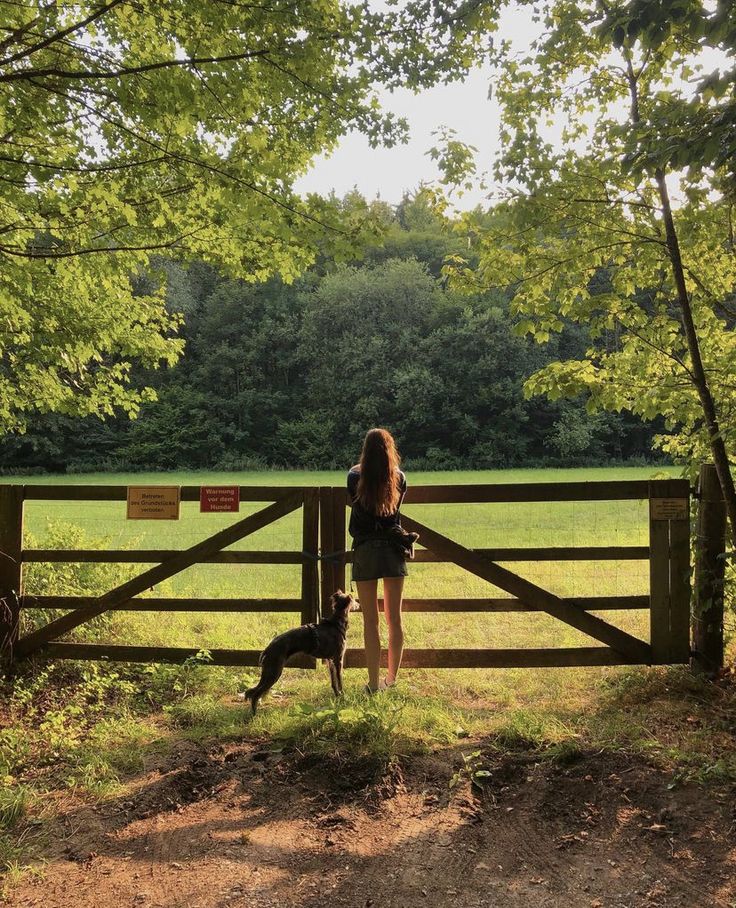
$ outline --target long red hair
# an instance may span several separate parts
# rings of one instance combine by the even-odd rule
[[[357,487],[357,500],[366,511],[377,516],[385,516],[395,513],[400,501],[400,477],[399,468],[401,459],[393,437],[387,429],[375,428],[368,431],[365,437],[359,464],[360,476]]]

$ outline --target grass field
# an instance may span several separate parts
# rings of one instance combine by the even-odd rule
[[[460,542],[475,547],[512,546],[647,545],[647,502],[616,501],[406,506],[405,511]],[[72,524],[84,533],[83,546],[107,548],[186,548],[236,520],[234,515],[200,514],[197,503],[183,503],[180,521],[126,521],[124,502],[29,501],[26,505],[26,530],[35,545],[75,546],[77,537],[65,539],[60,524]],[[215,647],[259,647],[295,619],[288,615],[268,615],[117,613],[112,630],[115,639],[131,643]],[[408,646],[531,646],[586,645],[585,636],[541,614],[447,615],[421,613],[405,616]],[[196,565],[156,589],[152,594],[197,597],[299,597],[300,565]],[[560,595],[627,595],[648,592],[648,564],[642,561],[617,562],[515,563],[516,571]],[[264,472],[229,474],[146,474],[69,476],[29,480],[64,483],[144,484],[339,485],[345,480],[342,473],[313,472]],[[663,475],[661,468],[616,468],[612,469],[531,470],[412,474],[408,479],[414,484],[557,481],[647,478]],[[478,597],[504,595],[461,569],[447,564],[412,564],[405,594],[412,597]],[[236,544],[234,549],[301,550],[301,513],[297,511]],[[78,592],[79,574],[56,566],[50,575],[43,571],[44,591],[62,595]],[[648,631],[646,613],[607,613],[611,620],[644,636]],[[86,585],[102,584],[109,575],[104,568],[86,568]],[[28,592],[41,592],[37,580],[38,568],[28,569]],[[360,645],[360,620],[351,625],[351,646]],[[262,507],[262,503],[242,503],[239,518]],[[126,566],[121,571],[139,570]]]

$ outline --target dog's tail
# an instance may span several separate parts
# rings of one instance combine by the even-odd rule
[[[256,713],[258,702],[265,692],[262,686],[263,677],[258,683],[244,692],[242,696],[245,701],[250,702],[252,713],[254,716]],[[260,655],[258,665],[262,668],[266,652],[264,649]]]
[[[285,656],[277,650],[269,646],[262,653],[259,662],[261,673],[258,683],[244,693],[244,698],[250,702],[253,715],[255,715],[259,700],[271,689],[281,676],[285,662]]]

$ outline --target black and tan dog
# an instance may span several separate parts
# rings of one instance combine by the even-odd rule
[[[349,612],[357,607],[357,601],[349,594],[338,590],[331,596],[332,616],[321,620],[318,624],[307,624],[276,636],[264,650],[260,657],[261,675],[258,684],[246,691],[243,698],[250,701],[254,715],[259,699],[274,685],[281,675],[286,661],[299,652],[328,662],[333,691],[337,697],[342,693],[342,672]]]

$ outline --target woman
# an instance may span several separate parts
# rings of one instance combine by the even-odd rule
[[[400,458],[392,435],[386,429],[374,428],[366,434],[359,463],[348,472],[347,485],[352,503],[349,531],[353,539],[353,560],[352,577],[356,584],[363,617],[365,650],[369,680],[367,691],[373,692],[392,686],[395,682],[401,661],[404,643],[401,612],[404,578],[408,573],[404,554],[396,541],[401,524],[399,510],[407,487],[406,478],[399,468]],[[384,681],[379,682],[380,642],[377,591],[379,578],[383,580],[384,611],[388,627],[388,672]]]

